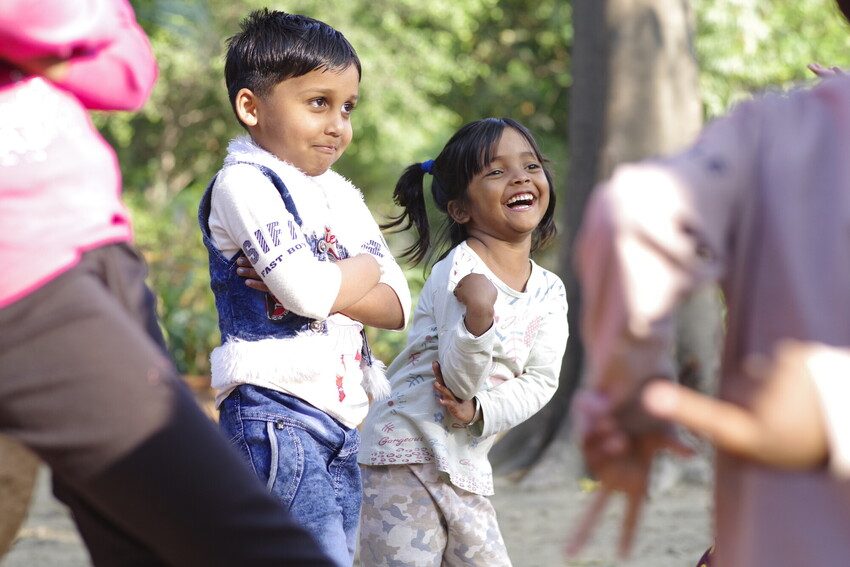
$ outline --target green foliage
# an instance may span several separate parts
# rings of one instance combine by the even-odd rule
[[[525,1],[473,0],[350,0],[346,2],[294,0],[279,8],[316,17],[340,29],[357,49],[364,68],[360,102],[353,116],[355,135],[352,145],[335,168],[362,188],[372,211],[380,222],[395,211],[390,199],[396,179],[406,165],[432,157],[461,124],[487,115],[512,116],[531,126],[548,155],[557,156],[556,171],[565,163],[567,59],[569,8],[563,0],[543,0],[530,7]],[[240,18],[267,4],[259,0],[133,0],[138,18],[148,33],[159,64],[160,76],[150,101],[139,114],[96,116],[97,125],[117,150],[124,174],[125,192],[136,222],[137,242],[150,263],[151,284],[160,297],[159,311],[175,358],[183,371],[202,374],[208,370],[208,351],[218,343],[215,309],[208,285],[207,262],[195,220],[197,200],[222,161],[228,139],[239,133],[223,84],[224,39],[238,31]],[[369,330],[377,356],[389,362],[403,345],[405,334]],[[423,280],[420,267],[407,273],[416,297]],[[403,236],[389,239],[394,249],[403,247]]]
[[[485,116],[511,116],[528,125],[553,163],[557,193],[565,194],[568,94],[570,79],[569,49],[572,36],[570,3],[563,0],[432,0],[350,0],[343,2],[292,0],[279,8],[316,17],[340,29],[358,50],[364,69],[360,103],[354,115],[355,138],[336,168],[362,188],[378,221],[395,212],[390,199],[396,179],[406,165],[432,157],[461,124]],[[133,0],[140,21],[149,35],[160,66],[160,77],[150,101],[140,113],[101,115],[95,121],[120,155],[127,197],[134,214],[138,242],[151,266],[151,282],[160,299],[160,314],[177,362],[183,371],[200,374],[208,370],[208,352],[218,341],[215,310],[208,286],[207,262],[195,220],[197,200],[223,158],[227,141],[239,132],[223,84],[224,40],[239,29],[239,21],[251,10],[267,5],[259,0]],[[697,15],[696,51],[701,67],[702,94],[709,117],[723,112],[734,102],[768,86],[786,87],[812,77],[804,66],[811,61],[846,67],[850,35],[828,0],[697,0],[692,3]],[[388,363],[403,345],[404,334],[369,330],[375,352]],[[416,297],[423,279],[421,267],[407,273]],[[389,238],[395,250],[404,248],[403,235]],[[540,261],[553,268],[556,249]]]
[[[726,111],[730,105],[766,88],[788,88],[803,81],[814,81],[814,76],[805,68],[808,63],[819,62],[827,66],[835,65],[845,67],[850,63],[850,33],[832,0],[701,0],[693,2],[697,12],[697,37],[696,46],[701,72],[701,84],[707,116],[716,116]]]

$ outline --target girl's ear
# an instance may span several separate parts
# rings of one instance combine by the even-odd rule
[[[256,126],[258,122],[258,104],[257,106],[258,97],[250,89],[242,88],[237,92],[234,103],[235,111],[239,119],[245,126],[250,127]]]
[[[458,224],[462,225],[467,223],[470,219],[470,215],[461,199],[455,199],[447,202],[447,211],[450,217]]]

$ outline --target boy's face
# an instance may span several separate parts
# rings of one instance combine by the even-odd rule
[[[311,176],[320,175],[329,169],[345,151],[352,138],[351,114],[359,96],[359,73],[354,65],[342,70],[315,70],[301,76],[287,79],[277,84],[267,96],[259,97],[247,89],[240,90],[236,98],[236,107],[238,116],[247,126],[256,143],[282,160],[290,163]]]

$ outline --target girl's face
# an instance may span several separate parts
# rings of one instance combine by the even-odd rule
[[[486,237],[514,243],[527,241],[530,245],[532,235],[548,209],[550,188],[542,165],[528,141],[518,132],[512,128],[505,128],[499,141],[492,161],[470,181],[465,201],[457,200],[449,203],[449,211],[456,222],[465,225],[468,235],[479,238]]]

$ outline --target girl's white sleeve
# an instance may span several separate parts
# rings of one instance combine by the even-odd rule
[[[454,296],[453,291],[459,280],[470,272],[460,268],[455,260],[461,252],[456,249],[453,254],[451,265],[436,265],[431,277],[439,278],[435,283],[434,309],[439,339],[438,346],[440,367],[446,386],[459,398],[465,400],[472,399],[482,388],[488,376],[492,363],[493,346],[496,339],[495,324],[478,338],[467,330],[464,323],[465,308]]]
[[[332,263],[319,261],[314,255],[301,229],[287,210],[277,190],[259,169],[250,165],[238,164],[227,167],[219,173],[213,188],[209,223],[213,242],[225,256],[231,257],[241,250],[278,301],[287,309],[305,317],[323,319],[328,317],[339,292],[342,277],[339,268]]]
[[[539,411],[552,397],[557,390],[561,366],[569,333],[567,317],[566,295],[562,284],[552,290],[551,308],[542,322],[522,374],[499,384],[494,388],[480,392],[476,396],[480,404],[483,420],[475,432],[480,431],[480,435],[484,437],[506,431],[521,423]]]
[[[840,478],[850,478],[850,413],[847,409],[847,403],[850,398],[850,350],[822,345],[814,349],[807,362],[808,370],[819,397],[829,444],[829,463],[831,471]]]

